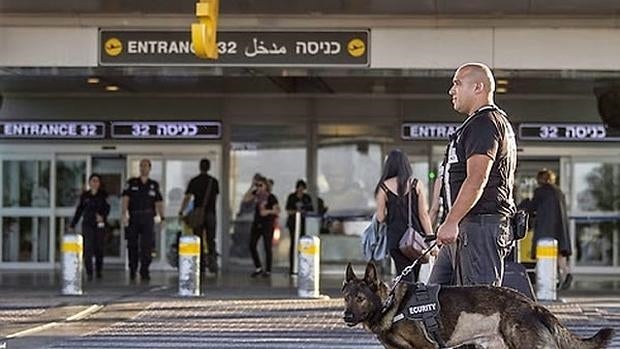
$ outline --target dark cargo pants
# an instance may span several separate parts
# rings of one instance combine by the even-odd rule
[[[459,225],[459,234],[456,244],[442,247],[439,252],[429,279],[429,283],[447,285],[457,285],[461,286],[472,285],[486,285],[501,286],[504,270],[504,260],[512,248],[513,237],[509,218],[499,215],[478,215],[464,218]]]

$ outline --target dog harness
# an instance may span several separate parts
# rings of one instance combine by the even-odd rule
[[[409,283],[408,291],[403,299],[407,301],[402,302],[397,314],[393,320],[394,323],[406,318],[407,320],[422,322],[425,337],[439,348],[446,348],[445,343],[440,335],[441,325],[439,317],[440,307],[438,296],[441,286],[439,285],[426,285],[422,283]]]

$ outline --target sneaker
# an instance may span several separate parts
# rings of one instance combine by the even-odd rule
[[[259,268],[255,270],[250,276],[253,278],[255,278],[263,274],[263,272],[262,268]]]
[[[263,277],[261,278],[270,278],[271,276],[271,272],[267,271],[266,271],[264,272],[263,272],[261,276]]]

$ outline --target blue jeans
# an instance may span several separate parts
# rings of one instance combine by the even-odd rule
[[[476,215],[464,218],[459,225],[459,235],[456,243],[448,246],[443,246],[440,250],[430,275],[429,283],[435,284],[464,286],[469,285],[484,285],[501,286],[504,272],[504,260],[511,250],[513,243],[513,236],[509,218],[499,215]]]

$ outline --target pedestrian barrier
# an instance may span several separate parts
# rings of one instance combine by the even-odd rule
[[[558,241],[552,238],[543,238],[537,241],[536,252],[537,261],[536,268],[536,290],[538,300],[545,301],[555,301],[557,298],[556,292],[557,276]]]
[[[82,235],[76,234],[68,234],[63,235],[61,252],[62,250],[62,284],[61,295],[82,295],[82,280],[83,258],[83,239]]]
[[[179,256],[178,264],[179,274],[179,296],[191,297],[192,296],[200,296],[200,250],[201,246],[199,236],[184,236],[180,237],[178,250]]]
[[[320,270],[320,239],[316,236],[304,236],[299,239],[298,250],[299,254],[298,261],[299,272],[298,275],[298,296],[304,298],[319,298],[320,296],[319,290]]]

